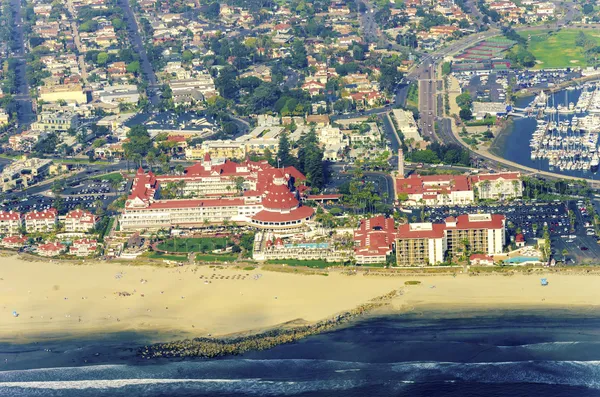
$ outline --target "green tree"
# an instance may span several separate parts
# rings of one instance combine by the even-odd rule
[[[124,154],[126,158],[140,164],[142,159],[145,158],[152,147],[152,141],[146,127],[142,125],[136,125],[131,128],[126,135],[129,141],[124,143],[123,146]]]
[[[109,57],[107,53],[105,52],[99,52],[96,59],[96,63],[100,66],[104,66],[107,64]]]
[[[182,59],[184,62],[189,63],[193,60],[194,56],[194,54],[189,50],[184,50],[182,54]]]
[[[277,161],[280,166],[290,166],[295,164],[294,158],[290,153],[290,144],[289,139],[287,133],[282,133],[279,139],[279,146],[277,154]]]
[[[126,70],[128,73],[132,73],[136,75],[139,74],[140,70],[140,62],[138,61],[133,61],[127,65]]]

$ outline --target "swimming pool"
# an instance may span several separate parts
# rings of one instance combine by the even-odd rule
[[[518,256],[507,259],[503,261],[503,263],[508,264],[521,264],[527,262],[539,262],[539,258],[535,257]]]

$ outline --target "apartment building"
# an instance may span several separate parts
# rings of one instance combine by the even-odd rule
[[[95,227],[98,221],[98,219],[95,215],[88,211],[79,209],[74,210],[66,214],[64,221],[65,232],[88,232],[92,231]]]
[[[52,231],[58,223],[58,211],[54,208],[50,208],[45,210],[41,211],[36,210],[25,214],[25,227],[27,233],[46,232]]]
[[[0,211],[0,233],[3,234],[13,235],[17,235],[21,233],[21,229],[23,225],[23,219],[20,213],[12,211]]]

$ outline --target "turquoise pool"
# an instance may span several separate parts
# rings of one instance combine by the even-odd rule
[[[503,263],[508,264],[519,264],[527,262],[535,262],[539,261],[539,258],[535,257],[518,256],[507,259],[503,261]]]

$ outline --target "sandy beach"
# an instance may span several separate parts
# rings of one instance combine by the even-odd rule
[[[215,336],[251,330],[259,330],[292,321],[315,322],[350,309],[393,290],[402,289],[402,295],[393,300],[391,307],[398,311],[417,310],[420,306],[451,305],[503,307],[509,309],[527,306],[591,306],[600,304],[600,291],[596,286],[600,276],[552,274],[548,276],[549,286],[541,288],[539,275],[470,277],[466,275],[450,276],[423,276],[389,277],[356,275],[350,276],[335,272],[328,275],[297,275],[259,270],[217,269],[205,266],[168,268],[149,266],[130,266],[100,262],[81,265],[63,264],[56,262],[28,262],[14,256],[0,258],[0,342],[22,343],[51,338],[90,336],[122,331],[149,332],[160,333],[166,339],[211,335]],[[406,280],[419,280],[423,284],[416,286],[404,286]],[[13,317],[13,311],[18,311],[19,317]]]

